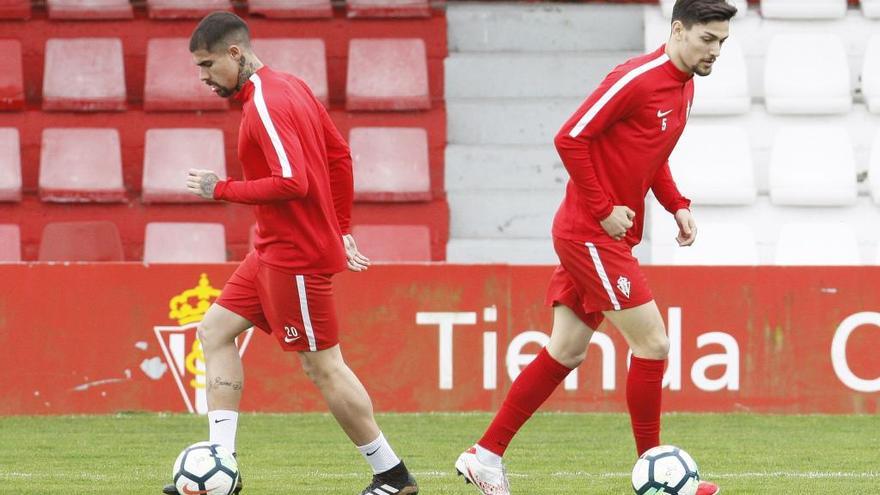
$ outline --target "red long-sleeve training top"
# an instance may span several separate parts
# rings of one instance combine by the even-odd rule
[[[642,239],[646,193],[651,188],[663,207],[672,213],[690,205],[690,201],[679,192],[670,172],[668,158],[682,133],[688,118],[694,94],[692,76],[679,70],[666,55],[665,45],[651,53],[631,59],[615,68],[560,129],[555,139],[556,148],[570,176],[564,199],[555,217],[552,232],[555,237],[582,242],[613,242],[599,222],[609,216],[614,205],[625,205],[635,211],[634,226],[627,231],[625,241],[632,247]]]
[[[259,261],[275,268],[294,274],[333,273],[345,270],[346,262],[341,236],[350,232],[350,220],[353,197],[353,181],[350,149],[332,122],[326,110],[303,81],[292,75],[276,72],[265,66],[252,75],[236,96],[243,104],[238,143],[238,153],[245,180],[226,180],[218,183],[214,192],[214,199],[255,205],[257,227],[254,245]]]

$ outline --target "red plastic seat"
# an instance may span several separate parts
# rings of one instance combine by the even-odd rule
[[[29,19],[31,15],[31,7],[30,0],[0,0],[0,19],[11,19],[22,20]]]
[[[430,229],[424,225],[357,225],[353,227],[352,233],[360,251],[373,261],[391,261],[396,262],[419,261],[430,261],[431,257],[430,246]]]
[[[162,38],[160,39],[150,39],[148,43],[144,95],[144,108],[148,111],[226,110],[229,105],[227,99],[215,95],[206,84],[200,81],[198,67],[194,64],[189,48],[189,40],[185,38]]]
[[[146,132],[142,189],[142,199],[144,203],[167,202],[201,202],[205,200],[187,191],[185,184],[188,169],[193,168],[214,170],[221,178],[226,178],[225,153],[223,135],[223,131],[219,129],[187,129],[151,129]]]
[[[39,190],[42,201],[65,202],[120,202],[126,199],[123,184],[119,133],[114,129],[76,128],[50,128],[43,131],[39,179]]]
[[[320,39],[302,39],[279,38],[275,39],[254,39],[253,44],[254,50],[262,62],[275,70],[295,75],[308,84],[314,94],[325,106],[329,108],[329,99],[326,55],[324,41]]]
[[[133,19],[133,11],[131,3],[127,0],[46,0],[49,18],[53,20],[96,20],[119,19]]]
[[[429,2],[428,0],[347,0],[348,9],[347,14],[349,18],[371,18],[369,17],[390,18],[430,17],[431,13]]]
[[[20,142],[19,133],[17,128],[0,128],[0,201],[20,201],[22,192],[21,160],[20,159]]]
[[[122,41],[117,38],[72,38],[68,39],[49,39],[46,43],[43,88],[43,110],[80,111],[122,111],[126,109],[126,89],[125,84]]]
[[[430,184],[430,174],[428,154],[427,133],[423,128],[396,128],[384,127],[368,128],[352,128],[349,139],[352,154],[355,190],[355,199],[359,201],[427,201],[432,199]]]
[[[117,228],[114,223],[106,221],[93,221],[89,222],[59,222],[47,224],[43,230],[38,257],[38,261],[123,261],[123,253],[121,239]]]
[[[0,110],[20,110],[24,108],[25,100],[24,96],[23,73],[21,46],[20,41],[16,39],[4,39],[0,41]]]
[[[219,263],[226,262],[225,228],[223,224],[215,223],[152,222],[147,224],[145,233],[144,256],[143,261],[151,263]]]
[[[21,253],[20,230],[18,225],[12,224],[0,224],[0,263],[5,262],[21,262]]]
[[[258,15],[270,18],[288,19],[297,18],[328,18],[333,16],[331,0],[248,0],[248,10],[251,15]]]
[[[149,17],[153,19],[187,19],[200,18],[214,11],[223,10],[232,11],[232,2],[229,0],[147,0],[146,3]]]
[[[426,51],[423,39],[351,39],[349,50],[346,96],[346,109],[351,110],[418,110],[429,109],[431,104],[429,90]]]

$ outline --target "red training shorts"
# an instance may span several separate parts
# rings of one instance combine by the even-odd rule
[[[316,351],[332,347],[338,343],[338,326],[333,299],[331,275],[319,274],[293,275],[278,271],[260,263],[255,253],[251,252],[239,266],[227,282],[216,303],[248,320],[257,327],[275,336],[284,351]]]
[[[618,310],[639,306],[654,299],[637,260],[632,254],[630,246],[624,242],[612,242],[598,244],[568,240],[554,237],[554,248],[560,260],[560,265],[552,275],[546,297],[546,303],[552,306],[562,304],[572,309],[579,318],[593,330],[605,319],[601,311]]]

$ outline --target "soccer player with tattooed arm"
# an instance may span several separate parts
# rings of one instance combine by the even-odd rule
[[[205,356],[210,442],[222,445],[234,454],[239,408],[244,380],[242,364],[234,339],[253,325],[274,336],[283,351],[297,352],[305,373],[318,388],[337,422],[373,469],[372,481],[360,494],[417,495],[419,487],[376,424],[369,395],[340,352],[331,276],[346,269],[357,272],[368,269],[369,260],[359,252],[349,228],[354,190],[350,149],[332,122],[326,110],[303,81],[293,75],[277,72],[262,63],[251,48],[249,27],[243,20],[229,12],[215,12],[205,17],[192,34],[189,48],[202,80],[220,97],[234,97],[243,104],[237,147],[245,180],[221,179],[209,170],[190,169],[186,183],[189,191],[206,199],[254,205],[257,224],[254,249],[237,268],[197,329]],[[173,483],[162,490],[169,495],[178,495]],[[239,484],[233,493],[238,494],[243,487]]]
[[[481,439],[457,458],[456,469],[484,495],[508,495],[511,489],[501,460],[513,437],[570,372],[584,361],[591,336],[606,317],[622,334],[633,353],[626,384],[626,399],[638,455],[660,444],[662,382],[669,346],[664,323],[632,248],[641,242],[644,224],[645,197],[650,189],[679,225],[678,244],[687,247],[695,241],[697,230],[688,199],[679,192],[670,172],[668,158],[685,128],[693,101],[693,75],[708,76],[729,32],[729,22],[737,10],[724,0],[679,0],[674,5],[669,40],[652,52],[629,60],[613,69],[560,130],[554,142],[570,178],[552,227],[553,244],[560,261],[549,283],[546,301],[553,309],[553,328],[548,346],[516,377],[501,407]],[[698,486],[697,495],[716,495],[721,490],[714,484],[703,480]]]

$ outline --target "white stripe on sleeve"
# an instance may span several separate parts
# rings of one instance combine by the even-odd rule
[[[250,79],[255,86],[254,102],[263,125],[273,145],[282,169],[282,177],[288,178],[292,177],[292,170],[286,153],[280,138],[271,119],[263,94],[262,87],[262,83],[260,78],[255,72]]]
[[[569,134],[572,137],[577,137],[605,105],[632,80],[644,73],[663,64],[669,60],[668,56],[665,53],[660,56],[646,63],[631,70],[613,84],[586,112],[573,128]]]

